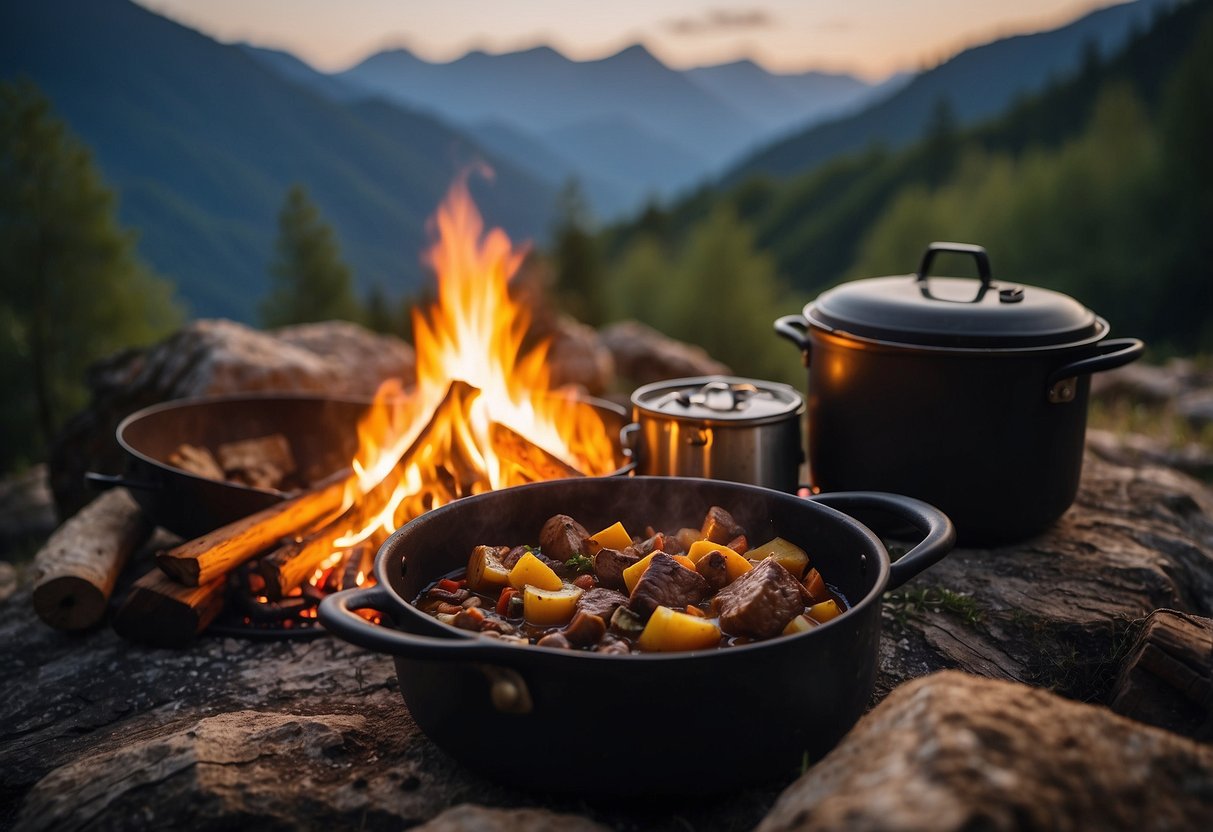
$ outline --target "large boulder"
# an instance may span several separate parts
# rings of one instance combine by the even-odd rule
[[[628,383],[640,385],[667,379],[731,373],[729,367],[712,358],[701,348],[674,340],[654,329],[636,321],[623,321],[606,326],[600,333],[601,341],[613,355],[617,375]]]
[[[412,347],[395,337],[378,335],[345,321],[304,324],[265,333],[228,320],[199,320],[150,348],[124,351],[92,367],[87,381],[92,401],[62,429],[52,448],[49,463],[50,482],[61,517],[74,513],[92,497],[82,479],[88,470],[121,473],[125,461],[113,435],[122,418],[142,408],[168,400],[201,396],[259,392],[315,392],[338,396],[373,396],[382,381],[393,376],[411,382],[416,369]]]
[[[786,790],[756,832],[900,830],[1122,830],[1206,828],[1213,815],[1213,748],[1122,718],[1103,708],[1069,701],[1043,690],[947,671],[902,685],[859,723],[840,745]]]

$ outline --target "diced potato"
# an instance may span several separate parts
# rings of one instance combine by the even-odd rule
[[[717,646],[721,636],[719,628],[715,621],[686,614],[664,606],[657,606],[636,643],[641,650],[659,652],[681,651],[712,648]]]
[[[790,621],[783,631],[783,635],[792,635],[813,629],[819,625],[817,621],[809,618],[805,615],[798,615]]]
[[[467,572],[468,586],[475,591],[488,591],[494,588],[506,585],[509,580],[509,572],[501,562],[497,547],[487,546],[476,546],[473,551],[468,563]]]
[[[602,547],[621,550],[632,544],[631,536],[627,532],[621,522],[616,523],[591,536],[590,539]]]
[[[576,609],[577,602],[582,593],[581,589],[574,586],[564,586],[552,592],[529,585],[523,591],[524,618],[531,623],[543,625],[563,624],[571,619]]]
[[[818,603],[829,599],[829,591],[819,571],[815,568],[811,568],[804,579],[804,584],[809,595],[814,603]]]
[[[673,536],[678,548],[684,551],[688,551],[695,542],[705,538],[699,529],[689,528],[682,528]]]
[[[841,614],[841,610],[833,599],[829,599],[820,603],[815,604],[809,608],[807,615],[818,622],[823,623]]]
[[[526,552],[509,573],[508,583],[516,589],[523,590],[527,585],[550,591],[560,590],[563,585],[562,581],[551,568],[541,561],[532,552]]]
[[[713,551],[720,551],[723,553],[731,550],[723,544],[716,543],[706,540],[695,541],[688,550],[687,555],[692,561],[697,563],[699,559]]]
[[[754,560],[760,561],[768,557],[773,557],[795,577],[799,579],[804,574],[809,562],[809,557],[804,550],[779,536],[770,541],[747,552],[747,557]]]
[[[726,546],[706,541],[696,542],[688,556],[696,565],[705,556],[714,551],[720,552],[725,560],[727,578],[730,583],[743,574],[751,570],[754,566],[747,559]]]
[[[651,561],[658,552],[653,552],[623,570],[622,575],[629,596],[639,579],[647,569]]]

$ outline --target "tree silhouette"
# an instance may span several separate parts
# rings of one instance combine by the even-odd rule
[[[271,268],[271,291],[261,304],[261,319],[269,327],[334,319],[361,321],[361,309],[353,291],[350,268],[342,261],[335,234],[301,184],[295,184],[288,192],[278,218],[279,232],[276,244],[276,259]]]
[[[0,444],[0,466],[36,459],[63,418],[85,401],[84,375],[87,365],[117,349],[154,340],[179,323],[182,314],[172,300],[170,285],[152,274],[134,255],[134,234],[119,227],[114,215],[115,199],[94,167],[89,150],[53,115],[49,102],[31,82],[0,83],[0,382],[9,393],[0,403],[0,431],[18,440]],[[32,397],[10,394],[31,389]]]

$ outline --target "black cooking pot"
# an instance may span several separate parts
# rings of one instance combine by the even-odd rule
[[[371,403],[365,399],[340,399],[311,395],[249,394],[172,401],[142,409],[121,421],[115,437],[128,456],[124,475],[86,474],[86,479],[96,487],[125,486],[153,522],[187,538],[194,538],[240,518],[269,507],[292,495],[285,492],[206,478],[175,467],[167,461],[182,444],[213,448],[225,443],[275,434],[287,438],[302,481],[313,484],[348,468],[358,444],[356,425]]]
[[[977,245],[934,243],[928,247],[917,274],[853,281],[825,292],[798,314],[777,319],[775,331],[797,344],[808,367],[808,440],[810,479],[822,492],[873,489],[913,495],[940,507],[955,521],[962,543],[994,543],[1023,538],[1038,532],[1065,512],[1076,495],[1082,464],[1090,374],[1128,364],[1144,352],[1140,339],[1107,340],[1108,323],[1067,295],[1031,286],[993,282],[987,253]],[[928,276],[932,261],[939,252],[961,253],[976,258],[980,280]]]
[[[350,642],[394,656],[401,693],[418,725],[434,742],[471,769],[532,789],[598,795],[722,792],[744,784],[796,775],[805,760],[818,761],[856,721],[867,706],[875,678],[881,615],[880,596],[946,555],[955,536],[947,516],[915,499],[883,494],[835,494],[810,500],[746,484],[673,477],[633,477],[543,482],[467,498],[427,513],[398,530],[380,549],[375,564],[378,586],[334,594],[323,601],[318,615],[324,626]],[[462,567],[475,544],[534,541],[546,518],[564,512],[597,529],[621,519],[627,528],[697,526],[711,504],[728,508],[757,542],[779,534],[804,546],[822,575],[853,605],[847,613],[806,633],[740,646],[684,653],[615,655],[502,643],[445,624],[410,603],[431,582]],[[925,539],[894,564],[875,534],[842,511],[876,508],[918,527]],[[395,629],[374,625],[351,610],[376,609]]]

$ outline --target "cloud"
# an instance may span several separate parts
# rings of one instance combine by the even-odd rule
[[[770,27],[774,22],[774,18],[764,9],[715,9],[698,16],[690,16],[669,20],[665,25],[666,30],[679,35],[692,35],[717,34]]]

